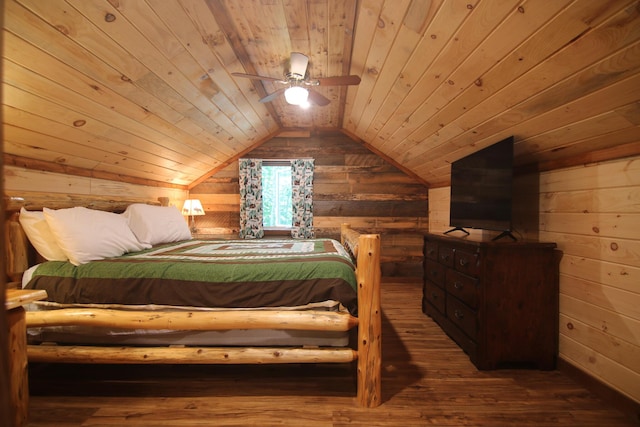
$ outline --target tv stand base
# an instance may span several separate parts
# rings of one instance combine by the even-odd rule
[[[492,241],[496,241],[504,237],[510,237],[513,241],[517,241],[516,237],[509,231],[503,231],[502,233],[492,239]]]
[[[463,228],[461,227],[456,227],[444,232],[444,234],[448,234],[455,231],[461,231],[467,235],[471,234]]]
[[[512,231],[504,231],[495,237],[491,239],[493,240],[491,241],[496,241],[503,238],[504,237],[508,237],[512,239],[513,241],[517,241],[517,238],[510,232]],[[443,233],[444,234],[448,234],[455,231],[459,231],[463,232],[467,236],[471,234],[468,231],[461,227],[455,227]]]

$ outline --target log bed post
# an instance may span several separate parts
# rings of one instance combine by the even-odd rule
[[[5,258],[5,271],[3,272],[7,277],[9,281],[6,287],[13,288],[19,288],[18,282],[21,281],[23,272],[29,267],[28,252],[28,240],[18,221],[18,215],[15,211],[5,221],[4,228],[5,252],[3,255]]]
[[[382,334],[380,284],[381,280],[380,259],[380,236],[376,234],[360,235],[358,242],[356,275],[358,287],[358,318],[359,322],[358,331],[357,388],[357,400],[359,405],[365,407],[375,407],[381,405],[381,368],[382,362],[381,339]]]

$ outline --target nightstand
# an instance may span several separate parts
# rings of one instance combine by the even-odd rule
[[[47,295],[46,291],[40,290],[7,289],[5,305],[9,329],[9,342],[10,358],[9,362],[10,374],[9,378],[10,384],[10,403],[14,410],[15,426],[22,426],[27,424],[29,399],[28,378],[27,340],[26,331],[26,313],[23,306],[34,301],[46,299]]]

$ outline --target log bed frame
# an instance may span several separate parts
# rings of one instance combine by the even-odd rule
[[[146,347],[50,345],[28,345],[28,360],[34,362],[119,364],[262,364],[303,363],[346,363],[357,362],[357,404],[364,407],[375,407],[381,404],[381,369],[380,234],[361,234],[351,229],[349,224],[342,224],[341,229],[341,242],[353,252],[356,262],[356,274],[358,290],[358,318],[345,313],[322,312],[260,311],[235,311],[152,313],[98,309],[63,309],[51,311],[27,312],[27,327],[63,325],[88,325],[124,328],[190,330],[265,329],[286,329],[336,331],[348,331],[357,327],[357,348],[241,347]],[[54,200],[50,194],[30,192],[19,197],[5,197],[7,217],[5,226],[7,273],[10,285],[19,287],[22,274],[29,265],[29,251],[33,251],[17,219],[22,206],[29,210],[40,210],[45,206],[54,209],[81,206],[121,213],[130,203],[168,204],[168,198],[160,198],[156,201],[64,195],[62,200]]]

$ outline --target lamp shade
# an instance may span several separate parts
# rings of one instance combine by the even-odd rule
[[[285,98],[288,103],[294,105],[302,105],[306,103],[308,98],[308,94],[309,94],[308,90],[302,87],[298,86],[293,86],[286,89],[284,93]]]
[[[205,213],[200,200],[196,199],[187,199],[184,203],[182,210],[182,215],[197,216],[205,215]]]

